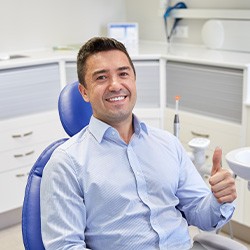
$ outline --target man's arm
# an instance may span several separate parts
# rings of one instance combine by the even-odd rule
[[[73,168],[74,164],[68,156],[61,150],[57,149],[54,153],[44,169],[41,185],[40,199],[41,205],[41,226],[43,242],[46,250],[63,249],[67,249],[82,250],[86,248],[84,232],[86,225],[86,211],[82,191],[78,182],[78,180]]]
[[[179,188],[177,195],[180,201],[178,209],[184,213],[189,225],[193,225],[205,230],[213,230],[221,227],[230,220],[233,214],[235,207],[232,202],[235,198],[235,183],[233,178],[226,169],[218,169],[218,162],[220,165],[221,159],[221,151],[218,149],[215,150],[215,155],[213,158],[213,169],[212,173],[214,178],[214,183],[211,189],[217,193],[215,193],[210,190],[188,157],[184,149],[183,149],[181,165]],[[222,188],[217,188],[224,186],[223,192],[220,192]],[[222,198],[224,202],[219,202]],[[233,192],[232,196],[228,193]],[[228,183],[227,186],[223,184]],[[217,172],[214,170],[217,169]]]

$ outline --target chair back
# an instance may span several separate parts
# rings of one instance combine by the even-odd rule
[[[69,136],[72,136],[77,133],[84,127],[89,124],[89,121],[92,114],[92,109],[90,103],[84,101],[78,89],[78,82],[74,82],[74,83],[66,85],[60,94],[58,104],[58,109],[61,122],[64,129]]]

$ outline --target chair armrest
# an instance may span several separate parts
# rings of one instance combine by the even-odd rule
[[[196,234],[193,239],[195,243],[196,242],[200,243],[201,245],[209,250],[248,250],[248,248],[242,244],[232,239],[213,233],[205,232],[200,233]]]

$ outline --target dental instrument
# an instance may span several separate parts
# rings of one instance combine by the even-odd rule
[[[174,124],[174,134],[178,139],[179,137],[180,124],[179,119],[179,104],[180,96],[175,96],[175,101],[176,105],[175,109]]]

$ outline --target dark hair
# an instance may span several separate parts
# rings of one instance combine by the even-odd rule
[[[78,53],[77,60],[77,71],[79,83],[80,83],[86,87],[85,81],[86,67],[86,61],[88,57],[99,52],[106,51],[114,50],[118,50],[122,52],[126,55],[133,70],[135,75],[136,75],[135,69],[132,61],[124,45],[120,42],[112,38],[104,37],[94,37],[87,41],[80,49]]]

